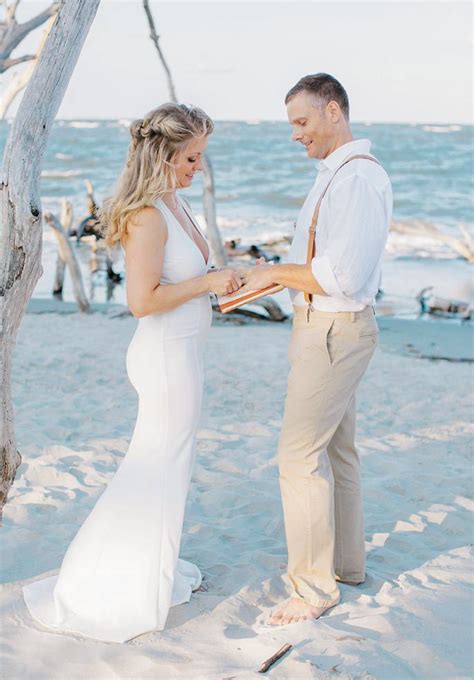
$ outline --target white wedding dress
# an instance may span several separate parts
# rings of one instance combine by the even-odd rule
[[[118,470],[69,546],[58,575],[33,582],[23,587],[24,599],[32,616],[40,622],[61,632],[71,632],[106,641],[123,642],[143,633],[164,628],[170,607],[189,601],[191,594],[201,584],[201,574],[196,566],[178,558],[185,505],[195,454],[195,439],[201,407],[203,384],[203,352],[211,322],[212,311],[209,295],[194,299],[169,312],[141,318],[128,349],[126,362],[129,379],[139,395],[138,417],[128,451]],[[209,266],[198,246],[185,231],[163,202],[156,203],[166,220],[168,229],[161,280],[163,284],[177,283],[206,273]]]

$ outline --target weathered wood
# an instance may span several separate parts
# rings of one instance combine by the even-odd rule
[[[159,37],[156,31],[154,21],[149,4],[149,0],[143,0],[143,4],[150,30],[150,37],[155,46],[166,75],[171,101],[177,102],[177,98],[175,88],[170,69],[168,65],[163,52],[159,43]]]
[[[218,267],[224,267],[227,263],[227,256],[217,224],[215,200],[215,193],[214,178],[212,166],[209,156],[206,152],[202,157],[203,177],[203,205],[208,237],[214,265]]]
[[[222,313],[217,303],[213,304],[213,310],[217,315],[232,318],[232,315],[241,316],[245,316],[250,318],[275,322],[280,322],[285,321],[288,317],[282,310],[276,301],[271,296],[252,301],[249,306],[243,306],[235,309],[225,314]],[[263,308],[268,313],[264,314],[260,313],[251,309],[252,306],[258,306]]]
[[[32,61],[20,72],[15,74],[3,91],[0,97],[0,118],[4,119],[10,106],[16,97],[27,85],[33,73],[40,55],[56,17],[55,13],[49,20],[43,33]]]
[[[90,306],[84,288],[81,270],[75,253],[70,243],[68,234],[73,220],[73,207],[70,201],[63,200],[60,221],[50,212],[44,214],[44,219],[53,230],[58,241],[58,252],[56,264],[55,278],[53,288],[53,294],[56,298],[61,299],[63,290],[66,265],[70,272],[73,288],[73,293],[79,307],[82,312],[90,312]]]
[[[291,650],[292,646],[290,643],[285,643],[278,651],[265,661],[262,664],[258,670],[259,673],[265,673],[280,659]]]
[[[42,213],[38,184],[41,166],[52,125],[83,44],[98,7],[100,0],[62,0],[54,23],[36,68],[26,89],[5,145],[2,173],[1,192],[0,261],[0,462],[2,476],[0,483],[0,509],[4,506],[20,460],[16,447],[11,392],[11,369],[12,353],[21,319],[41,273]]]
[[[55,272],[55,277],[53,285],[53,296],[61,300],[63,291],[66,262],[63,258],[61,248],[58,249]],[[65,233],[68,234],[73,218],[73,206],[69,201],[63,200],[60,221]]]
[[[457,316],[465,320],[471,319],[473,311],[472,304],[469,302],[446,298],[442,298],[432,294],[433,287],[426,287],[420,291],[416,299],[420,303],[421,313],[437,314],[453,316]]]
[[[44,215],[44,220],[53,230],[58,241],[58,249],[60,254],[61,260],[65,263],[69,270],[71,277],[73,289],[73,293],[81,312],[90,312],[90,306],[84,288],[80,267],[74,251],[71,246],[67,233],[60,222],[53,213],[47,211]]]
[[[474,249],[471,235],[467,231],[464,225],[460,225],[460,229],[463,236],[463,240],[455,237],[449,234],[445,234],[433,225],[425,223],[421,221],[416,221],[410,225],[395,222],[391,224],[390,231],[406,235],[421,236],[427,236],[448,246],[464,258],[470,263],[474,263]]]
[[[21,24],[16,21],[16,10],[20,0],[9,3],[4,1],[4,19],[0,24],[0,74],[4,72],[11,67],[23,62],[35,59],[37,55],[25,55],[21,57],[11,58],[11,54],[31,31],[39,27],[51,17],[56,14],[60,6],[60,2],[54,2],[48,7],[29,20]]]
[[[225,251],[217,224],[215,202],[215,189],[212,165],[208,155],[204,153],[202,161],[203,169],[203,203],[204,215],[207,227],[207,235],[209,240],[213,263],[218,267],[224,267],[227,263],[227,256]],[[149,6],[149,0],[143,0],[143,4],[147,18],[150,30],[150,36],[156,47],[158,55],[166,74],[170,99],[174,103],[178,102],[176,91],[170,69],[159,44],[159,40],[151,10]]]

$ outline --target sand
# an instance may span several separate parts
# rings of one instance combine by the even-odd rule
[[[125,455],[136,414],[136,398],[125,374],[125,352],[136,322],[114,310],[109,314],[28,313],[23,320],[15,355],[14,400],[18,446],[24,458],[5,510],[1,555],[2,677],[14,680],[111,680],[116,678],[208,680],[257,678],[258,665],[287,641],[294,645],[292,651],[267,674],[279,679],[406,680],[458,679],[471,677],[472,559],[470,549],[473,503],[470,499],[472,433],[471,364],[452,360],[471,357],[472,327],[450,324],[381,319],[381,345],[359,391],[358,441],[362,460],[366,524],[367,582],[358,587],[342,586],[342,602],[319,621],[274,628],[264,624],[266,614],[284,597],[285,546],[275,454],[285,392],[290,324],[217,325],[212,329],[208,353],[204,409],[198,439],[199,453],[187,508],[181,555],[201,567],[209,591],[195,594],[190,603],[171,610],[165,632],[143,635],[126,644],[105,643],[48,631],[30,617],[21,596],[21,584],[57,570],[68,544]],[[422,358],[442,355],[451,361]]]

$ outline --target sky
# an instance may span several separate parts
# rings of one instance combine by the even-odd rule
[[[187,1],[161,2],[151,1],[160,43],[172,71],[179,99],[202,107],[216,120],[286,120],[284,97],[289,88],[303,75],[323,71],[330,73],[340,80],[349,93],[353,121],[460,123],[472,123],[472,5],[467,2],[446,1],[430,2],[389,1],[273,2]],[[136,119],[169,98],[166,83],[156,51],[150,39],[141,0],[102,0],[59,111],[58,118],[74,119],[117,118]],[[48,4],[42,0],[22,0],[18,15],[20,20],[26,19]],[[16,54],[32,49],[40,35],[41,28],[33,33]],[[17,104],[8,113],[14,115]]]

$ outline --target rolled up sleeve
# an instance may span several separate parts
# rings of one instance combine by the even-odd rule
[[[351,297],[363,288],[380,259],[385,246],[387,235],[387,219],[385,213],[383,193],[375,188],[365,177],[358,175],[351,175],[340,182],[332,189],[328,198],[328,222],[327,247],[322,255],[316,254],[312,261],[312,273],[327,295]]]

